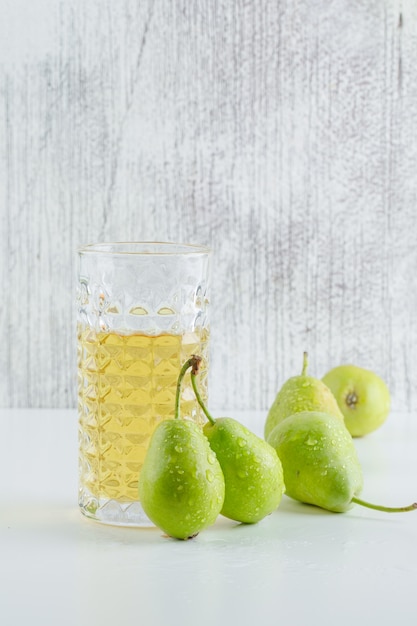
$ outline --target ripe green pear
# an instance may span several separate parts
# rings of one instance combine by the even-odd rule
[[[260,438],[236,420],[226,417],[207,422],[203,429],[212,449],[216,454],[224,475],[225,485],[225,498],[221,513],[226,517],[244,523],[254,523],[258,522],[271,513],[279,506],[284,490],[283,472],[281,463],[276,452],[267,442]]]
[[[322,412],[300,412],[287,418],[277,425],[269,436],[269,442],[275,449],[282,463],[287,495],[294,499],[336,512],[344,512],[351,507],[354,497],[360,494],[363,484],[362,471],[351,436],[339,418]]]
[[[361,437],[379,428],[385,421],[390,411],[390,395],[388,387],[378,375],[369,370],[352,365],[341,365],[330,370],[322,379],[332,392],[344,417],[346,427],[353,437]]]
[[[268,413],[264,429],[264,435],[267,442],[270,434],[277,424],[291,415],[305,411],[317,411],[327,413],[336,416],[343,423],[343,416],[335,399],[329,388],[319,379],[307,375],[308,359],[307,353],[304,353],[303,369],[301,375],[292,377],[285,382],[279,391]]]
[[[225,491],[224,477],[219,463],[200,427],[195,423],[189,420],[174,419],[161,422],[154,431],[139,478],[139,497],[144,510],[151,521],[169,536],[180,539],[186,539],[197,535],[200,531],[214,523],[223,506]]]
[[[301,412],[288,417],[275,427],[269,438],[270,443],[275,449],[282,463],[287,495],[297,500],[336,512],[346,512],[353,504],[388,513],[415,511],[417,507],[416,501],[407,506],[393,507],[370,503],[359,498],[363,483],[362,471],[350,433],[338,418],[332,415],[318,412]]]

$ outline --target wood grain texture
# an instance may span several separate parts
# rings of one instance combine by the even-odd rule
[[[296,3],[286,0],[180,1],[42,0],[30,9],[23,0],[0,3],[0,125],[1,279],[4,291],[1,303],[0,402],[1,406],[66,407],[75,405],[75,302],[76,246],[87,242],[103,240],[172,240],[210,244],[213,250],[211,406],[266,410],[284,379],[300,370],[303,349],[310,351],[311,373],[321,376],[332,366],[348,361],[377,370],[392,388],[394,409],[417,409],[417,140],[417,4],[410,0],[303,0]]]

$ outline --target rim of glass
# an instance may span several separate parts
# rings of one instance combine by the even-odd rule
[[[81,246],[77,249],[79,254],[86,254],[90,253],[116,256],[117,255],[131,255],[135,256],[146,255],[176,255],[185,255],[208,254],[212,252],[209,247],[197,244],[182,243],[158,241],[124,241],[122,242],[114,242],[92,243]]]

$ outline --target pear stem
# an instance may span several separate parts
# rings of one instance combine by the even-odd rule
[[[194,356],[189,360],[198,359],[195,363],[193,362],[193,367],[191,373],[191,381],[194,393],[198,402],[198,403],[209,421],[213,425],[215,424],[215,420],[210,413],[207,408],[199,392],[196,380],[196,375],[198,374],[200,362],[201,362],[201,357]]]
[[[301,375],[304,376],[308,375],[307,374],[308,364],[308,353],[305,351],[304,350],[303,357],[303,366]]]
[[[395,513],[396,512],[403,512],[412,511],[417,509],[417,502],[410,504],[412,505],[401,507],[387,507],[385,506],[372,504],[356,497],[352,497],[352,502],[365,507],[372,509],[390,513],[391,512]]]
[[[185,375],[187,371],[190,367],[195,367],[195,360],[201,358],[193,356],[185,362],[181,369],[178,377],[176,389],[175,408],[174,418],[179,420],[180,414],[180,395],[182,382]]]

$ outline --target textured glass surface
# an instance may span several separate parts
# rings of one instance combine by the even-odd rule
[[[104,522],[125,525],[141,525],[148,524],[138,501],[137,485],[140,470],[152,432],[160,421],[174,417],[176,385],[180,367],[190,355],[199,354],[203,358],[199,381],[203,397],[207,397],[208,342],[209,338],[208,303],[209,251],[182,246],[178,249],[172,244],[156,244],[156,253],[152,254],[152,244],[146,244],[145,253],[140,252],[139,244],[121,244],[122,250],[114,243],[81,250],[78,293],[79,481],[79,504],[85,515]],[[181,415],[203,422],[203,416],[195,400],[188,373],[184,379],[181,397]]]

